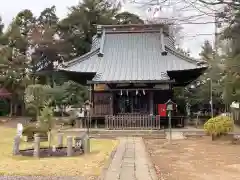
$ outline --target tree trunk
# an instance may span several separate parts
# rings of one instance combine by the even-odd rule
[[[24,99],[24,95],[22,95],[22,99],[20,103],[21,105],[21,116],[25,115],[25,106]]]
[[[16,116],[17,115],[18,105],[17,103],[14,103],[14,110],[13,114]]]
[[[215,139],[215,135],[213,134],[211,136],[213,142]]]
[[[60,107],[59,105],[61,113],[61,117],[63,117],[63,115],[64,109],[65,109],[63,105],[61,105]]]
[[[36,115],[35,116],[37,123],[41,123],[39,121],[40,111],[37,107],[36,109]]]
[[[212,134],[212,141],[214,141],[218,139],[221,135],[222,134]]]
[[[51,148],[51,138],[52,138],[51,134],[51,130],[49,130],[48,134],[49,148],[49,154],[50,156]]]
[[[10,110],[9,117],[12,117],[13,111],[13,100],[11,98],[10,103]]]
[[[22,101],[21,106],[21,116],[24,116],[25,114],[25,105]]]

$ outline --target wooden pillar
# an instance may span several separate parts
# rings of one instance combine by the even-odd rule
[[[113,100],[114,96],[114,92],[112,90],[110,97],[110,115],[113,115],[114,113],[114,102],[113,104],[114,100],[113,102],[114,98]]]
[[[91,105],[92,109],[91,107],[92,111],[92,114],[94,112],[93,107],[94,109],[94,101],[95,93],[94,89],[94,85],[93,83],[90,87],[91,91],[90,92],[91,96],[90,94],[91,98],[91,103],[92,107]]]
[[[153,91],[149,91],[149,114],[153,115],[154,113],[154,102],[153,95]]]
[[[91,84],[89,88],[89,94],[90,108],[88,120],[89,122],[88,126],[89,124],[89,128],[91,128],[92,121],[93,111],[94,113],[93,109],[94,105],[93,104],[93,97],[94,93],[93,95],[94,89],[94,84]]]
[[[174,96],[173,84],[171,84],[173,83],[169,84],[169,88],[171,92],[171,99],[173,102]]]

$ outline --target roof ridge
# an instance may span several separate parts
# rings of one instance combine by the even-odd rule
[[[106,28],[119,27],[145,27],[158,26],[162,26],[171,25],[171,23],[151,23],[147,24],[112,24],[108,25],[98,24],[96,25],[99,26],[102,28]]]
[[[100,48],[98,48],[94,50],[92,51],[88,51],[90,52],[86,53],[79,57],[77,57],[70,61],[66,62],[65,67],[72,65],[73,65],[78,62],[83,62],[81,61],[87,60],[83,58],[88,58],[89,56],[96,55],[94,54],[98,52]]]

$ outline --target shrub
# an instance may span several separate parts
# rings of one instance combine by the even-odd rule
[[[233,119],[232,121],[231,117],[225,116],[216,116],[218,117],[210,118],[204,125],[204,129],[209,135],[216,136],[223,135],[231,131],[232,131],[233,127]]]
[[[27,125],[29,126],[25,126],[23,129],[23,133],[22,134],[23,136],[32,137],[35,135],[33,134],[39,133],[41,137],[42,136],[47,136],[48,129],[45,127],[38,127],[35,125]]]
[[[47,131],[51,131],[53,128],[55,124],[55,119],[53,115],[53,108],[48,106],[44,106],[40,112],[40,115],[38,119],[39,119],[40,125],[41,127],[45,127],[49,130]]]
[[[59,118],[56,122],[56,124],[61,125],[59,124],[63,124],[63,126],[70,126],[68,125],[74,126],[75,124],[75,119],[70,117],[63,117]]]
[[[40,111],[40,115],[38,119],[40,120],[39,123],[40,121],[40,126],[42,127],[46,127],[48,131],[49,148],[50,148],[51,144],[52,134],[52,130],[55,125],[55,119],[53,115],[54,114],[53,109],[53,108],[48,106],[44,106],[42,110]]]
[[[31,115],[35,115],[37,119],[40,114],[40,110],[46,105],[50,104],[52,100],[52,96],[50,92],[51,88],[51,87],[47,85],[35,84],[31,84],[33,85],[29,85],[25,90],[25,94],[24,97],[26,108]]]

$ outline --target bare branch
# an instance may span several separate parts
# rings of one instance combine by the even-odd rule
[[[199,0],[199,2],[209,5],[213,5],[213,6],[217,5],[221,5],[222,4],[232,6],[239,7],[240,5],[240,3],[239,2],[235,0],[236,1],[231,1],[217,0],[215,2],[211,2],[203,0]]]

